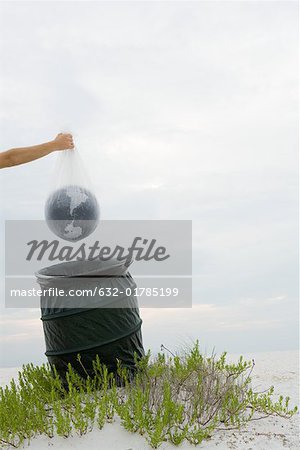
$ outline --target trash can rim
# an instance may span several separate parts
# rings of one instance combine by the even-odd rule
[[[106,276],[121,276],[127,273],[128,269],[132,262],[132,259],[129,263],[127,262],[120,261],[116,259],[114,259],[107,261],[90,261],[92,260],[67,262],[56,264],[50,266],[44,267],[34,273],[37,279],[55,279],[72,278],[88,276],[87,277],[94,275],[95,277]],[[64,268],[69,267],[74,267],[74,263],[78,263],[78,266],[82,265],[86,263],[90,264],[94,262],[94,266],[88,270],[75,273],[70,273],[60,274],[56,273],[52,274],[47,274],[47,270],[54,269]],[[111,263],[109,264],[103,264],[104,263]]]

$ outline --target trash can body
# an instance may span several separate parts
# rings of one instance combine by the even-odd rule
[[[135,369],[135,358],[139,359],[144,356],[141,328],[142,323],[135,294],[136,285],[128,270],[126,265],[115,260],[108,261],[76,261],[53,265],[40,270],[36,275],[42,291],[41,302],[41,318],[43,326],[46,348],[46,355],[51,366],[55,365],[56,369],[64,381],[68,363],[83,377],[93,374],[92,362],[98,354],[101,362],[106,365],[109,371],[116,374],[117,368],[117,360],[134,375]],[[77,354],[81,354],[81,363],[77,359]],[[58,295],[59,291],[64,292],[64,296]]]

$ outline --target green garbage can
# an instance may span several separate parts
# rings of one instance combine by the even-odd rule
[[[53,265],[42,269],[36,273],[37,280],[43,293],[40,300],[41,308],[41,318],[43,326],[46,349],[45,353],[51,366],[55,366],[56,370],[64,381],[68,363],[83,377],[92,376],[93,372],[92,362],[98,354],[101,362],[107,366],[108,370],[114,374],[118,383],[117,368],[118,359],[133,377],[136,369],[135,360],[144,356],[141,328],[142,322],[135,293],[136,284],[128,271],[128,266],[117,260],[107,261],[75,261]],[[81,365],[77,359],[77,354],[81,354]]]

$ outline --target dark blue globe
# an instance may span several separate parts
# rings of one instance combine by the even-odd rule
[[[50,195],[46,202],[45,209],[45,215],[46,221],[51,231],[59,237],[68,241],[78,241],[90,235],[96,228],[98,224],[100,216],[100,209],[96,197],[88,190],[76,185],[68,185],[57,190]]]

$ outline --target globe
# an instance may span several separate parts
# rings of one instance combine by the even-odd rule
[[[100,215],[100,210],[97,199],[88,189],[75,185],[68,185],[53,192],[46,201],[45,210],[45,217],[48,226],[53,233],[64,240],[76,242],[90,235],[96,228],[98,224]]]

